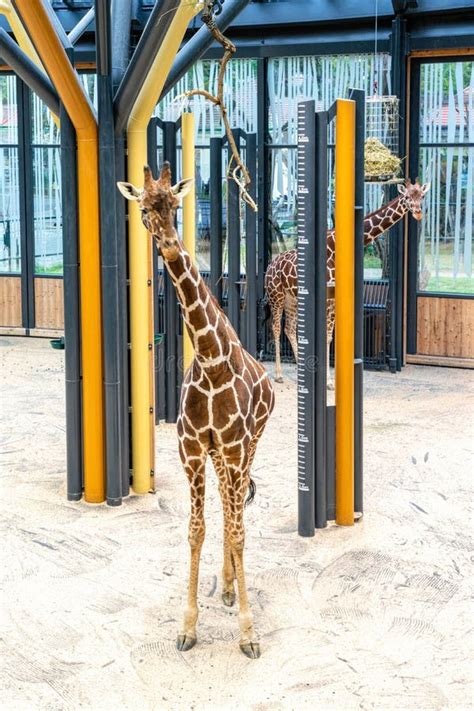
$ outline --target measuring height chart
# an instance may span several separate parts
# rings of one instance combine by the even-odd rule
[[[298,352],[297,377],[298,395],[298,495],[299,521],[311,522],[307,531],[300,531],[300,535],[314,535],[315,477],[314,424],[315,419],[314,384],[316,363],[315,356],[315,181],[315,101],[307,101],[298,104],[297,181],[297,259],[298,293],[297,318]]]

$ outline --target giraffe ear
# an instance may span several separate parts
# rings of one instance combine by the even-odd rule
[[[130,183],[121,181],[117,182],[117,186],[122,195],[128,200],[133,201],[138,201],[141,197],[143,190],[138,189]]]
[[[181,201],[191,190],[194,184],[194,178],[187,178],[189,179],[184,179],[180,181],[175,185],[171,189],[174,195]]]
[[[422,194],[424,195],[429,191],[431,184],[430,182],[429,182],[422,185],[421,190]]]
[[[397,189],[399,193],[403,196],[406,195],[407,191],[407,189],[405,185],[401,184],[397,184]]]

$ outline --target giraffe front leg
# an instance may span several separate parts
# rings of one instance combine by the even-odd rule
[[[191,512],[189,526],[188,539],[190,547],[190,570],[188,592],[182,627],[177,639],[177,648],[181,651],[187,651],[195,645],[197,639],[196,632],[196,626],[198,617],[197,596],[200,556],[205,534],[204,507],[205,481],[205,454],[202,452],[196,453],[197,442],[189,440],[192,444],[188,447],[184,447],[180,442],[180,453],[190,486],[191,504]]]

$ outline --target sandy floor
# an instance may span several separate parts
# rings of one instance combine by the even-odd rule
[[[185,655],[175,651],[175,639],[184,599],[188,558],[187,535],[188,490],[178,459],[173,426],[160,426],[157,438],[158,494],[140,498],[132,496],[117,509],[65,501],[65,440],[63,386],[63,353],[51,349],[47,341],[0,338],[1,417],[1,498],[3,579],[2,658],[2,709],[69,709],[297,709],[470,709],[469,574],[473,547],[470,539],[469,486],[472,469],[473,374],[456,370],[408,367],[399,375],[366,373],[366,492],[364,521],[351,529],[328,528],[309,540],[296,535],[296,395],[294,369],[287,368],[288,382],[277,386],[277,408],[259,447],[253,471],[258,489],[255,503],[247,510],[247,564],[249,592],[264,655],[257,661],[248,660],[239,651],[236,612],[224,607],[220,600],[221,514],[214,474],[208,476],[207,537],[201,561],[199,644]]]

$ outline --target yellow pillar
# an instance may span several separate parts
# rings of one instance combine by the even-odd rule
[[[355,192],[355,102],[350,100],[338,100],[336,115],[335,201],[335,241],[336,245],[335,266],[335,309],[336,321],[335,340],[336,424],[336,523],[340,525],[353,525],[354,521],[354,224]]]
[[[40,0],[16,0],[18,12],[76,130],[78,151],[78,187],[80,270],[82,365],[83,460],[85,496],[86,502],[97,503],[105,500],[105,485],[103,393],[102,328],[99,211],[98,137],[96,120],[78,77],[72,66]]]
[[[129,226],[130,324],[131,355],[132,447],[133,490],[139,494],[146,494],[150,488],[150,475],[154,467],[154,449],[153,398],[153,338],[150,343],[150,325],[152,317],[152,299],[153,289],[150,283],[152,268],[150,257],[149,236],[141,221],[140,213],[137,204],[129,203]],[[130,182],[138,186],[143,185],[143,168],[147,161],[147,127],[190,20],[203,6],[194,0],[181,0],[179,6],[132,109],[127,128],[127,144],[128,150],[127,177]]]
[[[195,178],[195,173],[194,116],[192,113],[183,113],[182,118],[182,178]],[[192,188],[183,201],[183,241],[186,249],[193,261],[195,261],[195,236],[196,232],[195,227],[196,220],[195,213],[195,185],[193,184]],[[183,349],[184,371],[188,369],[194,357],[194,352],[192,342],[186,327],[183,323]]]

